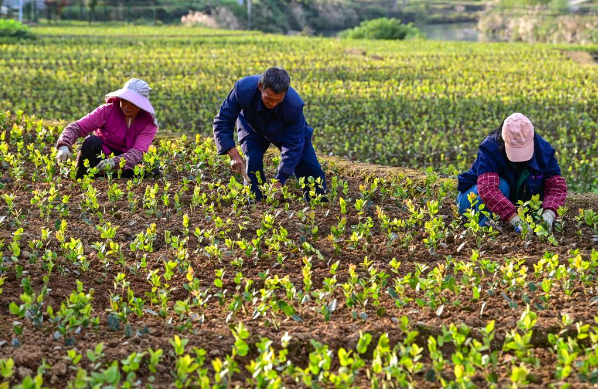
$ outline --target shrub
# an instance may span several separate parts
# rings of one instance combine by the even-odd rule
[[[353,39],[370,39],[393,40],[400,40],[418,38],[422,38],[423,34],[410,23],[408,24],[401,24],[400,20],[393,18],[380,18],[362,22],[359,26],[352,29],[343,31],[338,35],[342,38]]]
[[[28,27],[14,20],[8,19],[0,19],[0,37],[32,38],[32,34],[29,31]]]

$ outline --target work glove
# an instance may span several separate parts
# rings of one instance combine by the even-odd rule
[[[525,229],[528,231],[532,230],[531,229],[528,223],[520,218],[518,215],[516,215],[510,219],[509,222],[515,229],[515,231],[520,233]]]
[[[70,159],[71,154],[70,149],[66,146],[60,146],[58,150],[56,157],[56,160],[58,164],[65,162],[69,159]]]
[[[105,171],[108,170],[114,170],[116,164],[113,159],[104,159],[97,164],[96,167],[100,173]]]
[[[549,232],[552,231],[554,220],[555,222],[556,215],[553,210],[545,209],[542,214],[542,218],[543,218],[548,227]]]

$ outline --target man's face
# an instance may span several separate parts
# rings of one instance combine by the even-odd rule
[[[286,94],[286,92],[280,93],[281,94],[276,94],[269,88],[264,89],[259,83],[258,88],[261,93],[261,97],[264,104],[268,109],[273,109],[283,101]]]

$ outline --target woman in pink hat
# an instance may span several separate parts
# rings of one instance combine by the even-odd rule
[[[515,205],[519,200],[528,201],[534,195],[540,194],[543,209],[542,216],[550,230],[557,215],[557,209],[565,203],[567,187],[556,158],[554,148],[537,134],[534,133],[534,128],[530,120],[520,113],[515,113],[505,119],[501,127],[489,134],[480,145],[477,157],[471,169],[458,177],[458,199],[459,213],[464,214],[471,206],[467,196],[470,192],[479,196],[476,211],[482,202],[488,211],[497,215],[503,222],[509,222],[519,232],[523,222],[517,214]],[[480,219],[480,225],[485,225],[488,218],[483,215]]]
[[[148,98],[151,89],[145,81],[134,78],[126,82],[123,88],[105,95],[106,104],[100,106],[83,118],[66,126],[57,142],[57,162],[61,163],[70,158],[73,145],[79,137],[83,137],[91,133],[83,142],[77,158],[77,178],[82,178],[87,172],[84,162],[89,160],[89,167],[96,167],[100,173],[119,168],[122,160],[126,160],[121,177],[133,177],[133,168],[143,160],[143,154],[147,152],[156,134],[158,128],[154,110]],[[159,174],[159,168],[154,168],[153,174]],[[103,158],[114,154],[113,158]]]

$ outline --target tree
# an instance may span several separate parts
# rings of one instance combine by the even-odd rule
[[[98,4],[98,0],[85,0],[86,4],[86,6],[89,10],[88,14],[88,18],[89,24],[90,24],[95,21],[95,10]]]
[[[60,19],[61,14],[63,9],[67,4],[67,0],[44,0],[46,6],[46,10],[48,21],[51,21],[53,18],[57,20]]]

